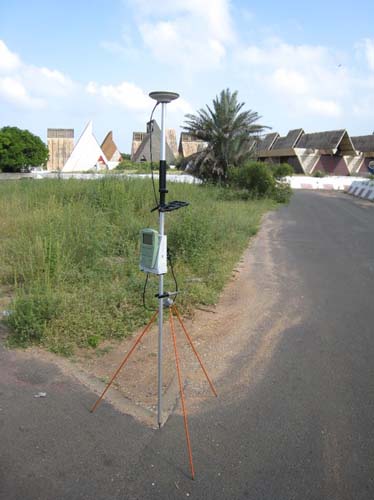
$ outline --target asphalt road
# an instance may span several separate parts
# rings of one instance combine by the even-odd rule
[[[267,222],[270,227],[271,258],[275,266],[270,274],[261,272],[262,232],[257,238],[253,249],[259,261],[253,275],[259,287],[271,287],[277,282],[279,299],[259,325],[256,334],[260,344],[275,317],[282,317],[285,326],[269,343],[262,364],[255,365],[259,376],[243,379],[243,373],[257,352],[251,345],[238,354],[228,373],[216,385],[224,395],[217,400],[208,400],[190,420],[191,436],[197,474],[195,481],[190,481],[183,434],[183,420],[175,413],[161,431],[146,428],[130,417],[119,413],[105,402],[93,416],[87,411],[96,397],[72,379],[66,377],[52,365],[22,358],[15,352],[0,347],[0,500],[151,499],[175,499],[188,497],[197,499],[310,500],[373,500],[374,493],[374,205],[344,195],[313,192],[296,192],[290,205],[270,215]],[[40,390],[48,393],[45,398],[34,398]]]

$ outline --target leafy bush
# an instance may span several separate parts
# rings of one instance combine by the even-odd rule
[[[41,289],[35,289],[25,293],[21,292],[16,298],[13,304],[12,311],[7,320],[8,324],[17,334],[13,339],[16,344],[23,346],[27,345],[31,343],[36,343],[40,342],[46,329],[48,322],[52,320],[58,314],[59,302],[52,292]]]
[[[287,203],[289,202],[292,195],[292,190],[291,186],[287,183],[279,182],[277,182],[276,186],[272,195],[272,198],[278,203]]]
[[[130,160],[126,159],[123,159],[115,168],[115,170],[119,171],[128,170],[134,171],[135,170],[137,171],[142,170],[146,170],[150,171],[151,167],[151,162],[134,162]],[[155,171],[158,167],[158,162],[153,161],[153,168]]]
[[[38,136],[36,136],[27,130],[22,130],[16,127],[8,127],[0,128],[0,171],[7,172],[17,172],[28,171],[29,167],[36,166],[40,166],[46,164],[49,152],[47,147]]]
[[[279,203],[287,203],[292,195],[292,189],[288,184],[278,179],[278,176],[283,177],[283,174],[288,173],[292,167],[286,164],[277,166],[275,169],[273,165],[267,164],[263,162],[258,162],[250,161],[242,167],[230,167],[228,181],[230,186],[234,188],[239,192],[239,196],[243,199],[269,198],[273,199]],[[230,195],[224,198],[230,199]]]
[[[115,170],[119,171],[128,170],[135,170],[139,165],[135,163],[128,159],[123,159],[115,168]]]
[[[292,166],[286,163],[283,163],[279,164],[274,164],[271,166],[273,175],[276,179],[280,179],[284,177],[291,176],[294,174],[294,170]]]
[[[318,170],[313,173],[313,177],[320,178],[325,177],[326,174],[322,171],[320,170]]]
[[[260,162],[249,162],[241,167],[234,167],[229,170],[229,183],[237,188],[247,190],[253,198],[271,197],[276,185],[274,177],[271,170],[267,164]]]

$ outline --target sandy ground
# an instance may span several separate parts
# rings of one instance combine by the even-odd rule
[[[186,327],[209,375],[213,381],[219,395],[230,392],[233,388],[225,385],[225,376],[245,345],[253,344],[252,354],[237,380],[238,386],[245,384],[250,380],[252,384],[259,380],[278,341],[279,332],[283,331],[285,318],[277,311],[278,318],[273,316],[270,323],[266,321],[272,314],[272,308],[279,300],[279,285],[271,250],[271,241],[277,234],[270,214],[265,217],[259,234],[251,240],[251,244],[234,270],[230,281],[222,293],[218,304],[205,310],[197,310],[193,319],[183,319]],[[158,328],[156,323],[145,336],[121,371],[105,397],[116,407],[150,425],[155,425],[157,406],[157,360]],[[32,348],[18,352],[21,357],[36,357],[56,364],[67,374],[77,378],[97,394],[101,393],[107,383],[133,345],[136,335],[121,342],[103,342],[98,349],[81,349],[70,359],[61,358],[38,348]],[[206,398],[213,397],[208,384],[176,318],[175,323],[182,374],[190,412],[197,412]],[[171,412],[178,408],[178,387],[175,364],[175,359],[167,312],[165,312],[163,376],[163,417],[165,422]],[[6,309],[6,304],[9,300],[9,294],[3,293],[0,305],[0,309]]]

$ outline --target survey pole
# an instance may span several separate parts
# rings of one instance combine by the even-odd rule
[[[163,376],[162,370],[163,366],[163,313],[164,277],[161,273],[159,276],[159,307],[158,330],[158,400],[157,415],[159,429],[162,424],[162,398]],[[161,119],[161,135],[160,154],[159,177],[160,207],[161,209],[165,205],[166,191],[166,157],[165,153],[166,143],[165,118],[166,110],[166,103],[162,102]],[[159,209],[159,232],[161,239],[164,235],[165,231],[165,212]]]
[[[166,195],[167,191],[166,184],[166,130],[165,125],[166,105],[179,97],[178,93],[166,91],[155,91],[148,94],[152,99],[156,100],[158,104],[161,104],[161,134],[160,151],[159,174],[159,189],[160,197],[158,209],[159,211],[159,236],[161,242],[165,234],[165,212],[171,208],[166,206]],[[163,274],[159,274],[159,290],[158,294],[159,306],[158,333],[158,395],[157,416],[159,429],[162,424],[162,393],[163,343],[163,319],[164,299],[166,295],[164,293],[164,278]],[[178,208],[185,205],[179,203]],[[151,122],[151,127],[154,125]]]

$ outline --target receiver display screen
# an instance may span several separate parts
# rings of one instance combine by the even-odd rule
[[[152,245],[153,243],[153,234],[143,233],[143,243],[147,245]]]

